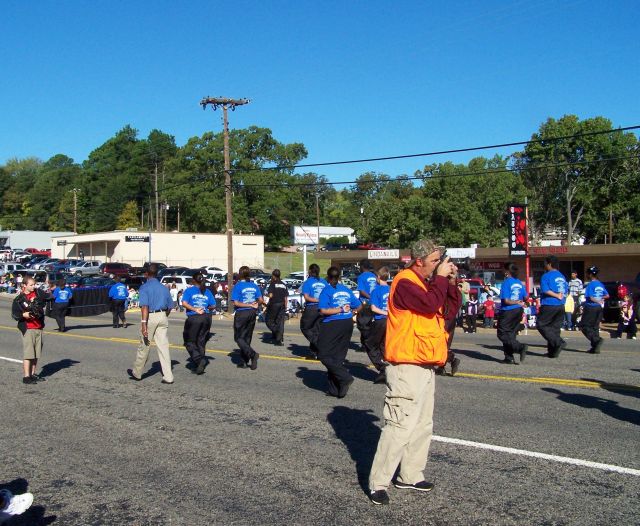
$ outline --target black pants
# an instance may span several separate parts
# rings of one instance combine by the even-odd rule
[[[333,396],[344,396],[353,378],[344,364],[353,331],[353,323],[351,318],[348,319],[331,321],[326,323],[320,323],[318,343],[318,357],[323,365],[327,368],[329,386],[328,393]]]
[[[525,345],[517,340],[518,327],[522,320],[523,310],[522,306],[515,309],[505,310],[500,309],[498,320],[497,336],[503,345],[503,350],[506,357],[512,358],[515,353],[519,353]]]
[[[234,340],[240,348],[240,354],[243,361],[248,364],[251,359],[257,352],[251,347],[251,342],[256,321],[256,309],[248,309],[246,310],[239,310],[235,312],[234,319]]]
[[[621,320],[618,325],[616,336],[621,339],[623,333],[626,332],[628,338],[632,338],[636,336],[637,330],[637,325],[635,319],[631,319],[625,326],[624,322]]]
[[[601,307],[595,306],[584,305],[582,317],[580,323],[580,327],[581,331],[591,344],[592,350],[598,342],[602,339],[599,335],[599,328],[603,313]]]
[[[560,348],[563,342],[560,333],[564,318],[564,305],[542,305],[537,316],[536,325],[539,332],[547,342],[547,349],[549,354],[555,354]]]
[[[212,323],[212,319],[210,314],[206,313],[204,314],[198,314],[187,317],[185,323],[183,330],[183,336],[184,344],[194,364],[198,365],[201,361],[205,360],[206,344]]]
[[[476,328],[477,314],[466,314],[466,320],[469,334],[470,333],[474,333],[476,332]]]
[[[580,303],[579,296],[573,296],[574,302],[574,309],[571,317],[572,327],[575,331],[578,324],[577,320],[580,313]]]
[[[447,343],[448,351],[451,352],[451,347],[456,327],[456,317],[449,319],[445,319],[445,329],[448,335]]]
[[[61,303],[54,302],[52,306],[52,317],[56,320],[59,330],[64,331],[66,327],[65,326],[65,318],[69,304],[69,302],[59,302]]]
[[[119,323],[120,319],[124,325],[125,321],[125,304],[126,300],[121,300],[113,299],[112,302],[113,326],[117,327]]]
[[[362,345],[366,351],[366,342],[371,332],[374,319],[374,315],[369,304],[364,303],[361,309],[356,315],[356,322],[358,329],[360,333],[360,341]]]
[[[310,344],[310,349],[313,354],[317,355],[318,351],[317,344],[319,332],[319,325],[322,318],[317,307],[311,307],[307,304],[302,314],[300,321],[300,327],[301,331]]]
[[[374,320],[373,324],[368,332],[368,335],[364,343],[364,347],[371,362],[380,373],[385,367],[384,356],[387,318],[381,318],[383,319]]]
[[[284,303],[274,303],[270,301],[267,305],[266,311],[265,322],[267,326],[272,333],[273,338],[275,342],[283,342],[285,315],[286,311]]]

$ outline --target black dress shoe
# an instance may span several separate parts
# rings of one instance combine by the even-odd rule
[[[135,376],[132,369],[127,369],[127,373],[130,379],[136,381],[141,381],[141,378],[135,377]]]
[[[242,369],[247,368],[248,368],[248,364],[244,360],[237,364],[237,367]]]
[[[207,362],[206,358],[203,358],[199,363],[196,369],[195,370],[196,375],[203,375],[207,366]]]
[[[259,353],[255,352],[254,353],[250,361],[250,369],[252,370],[256,370],[257,368],[257,364],[259,357]]]

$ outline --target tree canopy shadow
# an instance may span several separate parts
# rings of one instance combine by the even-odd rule
[[[640,425],[640,411],[637,410],[620,407],[618,402],[590,395],[566,393],[554,388],[542,388],[543,391],[556,394],[558,399],[564,402],[573,404],[585,408],[596,409],[609,416],[618,420],[631,423],[636,425]]]
[[[380,434],[380,430],[376,423],[380,419],[370,410],[355,409],[343,406],[335,406],[326,418],[333,428],[337,438],[341,440],[347,448],[352,459],[355,463],[357,479],[363,491],[367,494],[368,488],[368,479]]]
[[[63,359],[56,362],[47,363],[42,367],[40,375],[44,377],[49,377],[64,369],[69,368],[76,364],[81,362],[76,360],[66,358],[68,359]]]
[[[7,525],[18,526],[42,526],[54,523],[57,519],[57,515],[52,515],[46,516],[46,510],[44,506],[38,505],[33,505],[21,515],[12,517],[7,523]],[[18,478],[8,482],[0,482],[0,489],[7,489],[15,495],[19,495],[28,491],[28,481],[23,478]],[[38,496],[34,494],[34,501],[37,501]]]

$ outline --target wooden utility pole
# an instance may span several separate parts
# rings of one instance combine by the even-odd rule
[[[226,221],[228,262],[227,260],[228,294],[227,309],[231,314],[232,310],[231,294],[233,287],[233,233],[232,202],[231,198],[232,194],[229,145],[228,118],[227,111],[229,107],[233,112],[237,106],[248,104],[250,101],[247,99],[233,99],[218,97],[216,98],[206,97],[201,100],[200,104],[205,110],[207,105],[211,105],[215,111],[220,105],[223,109],[224,151],[225,191]]]
[[[77,193],[81,190],[77,188],[74,188],[70,191],[73,192],[73,230],[74,234],[77,234]]]

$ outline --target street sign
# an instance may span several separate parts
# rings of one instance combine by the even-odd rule
[[[57,246],[66,246],[67,244],[67,240],[58,240],[57,242]]]
[[[129,236],[125,236],[125,242],[149,242],[150,238],[148,235],[144,236],[145,235],[133,235]]]
[[[368,250],[368,259],[399,259],[400,255],[399,254],[399,249],[389,249],[383,250],[379,249],[377,250]]]

